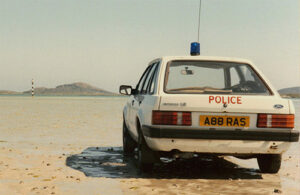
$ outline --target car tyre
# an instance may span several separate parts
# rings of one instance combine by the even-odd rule
[[[129,156],[134,154],[134,150],[137,144],[136,143],[129,133],[129,131],[126,125],[125,121],[123,121],[123,153],[124,155],[128,155]]]
[[[263,154],[258,156],[257,155],[257,159],[259,167],[262,173],[277,173],[279,170],[281,166],[281,154]]]
[[[153,168],[155,160],[154,159],[154,152],[148,147],[144,138],[142,134],[140,133],[139,132],[138,141],[138,145],[137,164],[140,171],[145,172],[150,172]]]

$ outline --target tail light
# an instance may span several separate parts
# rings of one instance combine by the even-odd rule
[[[182,112],[164,111],[153,111],[152,114],[152,124],[155,125],[176,125],[191,126],[191,112]]]
[[[294,115],[292,114],[258,114],[257,127],[264,128],[294,128]]]

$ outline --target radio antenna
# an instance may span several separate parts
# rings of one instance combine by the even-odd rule
[[[200,35],[200,27],[201,19],[200,21],[201,15],[201,0],[199,0],[199,10],[198,23],[198,41],[199,43]]]
[[[199,10],[198,25],[198,35],[197,39],[198,41],[196,42],[192,42],[191,45],[190,53],[192,56],[196,56],[200,55],[200,45],[199,41],[200,37],[200,23],[201,19],[200,21],[201,13],[201,0],[199,0]]]

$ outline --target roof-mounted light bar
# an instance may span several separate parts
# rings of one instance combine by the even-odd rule
[[[190,53],[192,56],[200,55],[200,43],[196,42],[192,42],[191,44],[191,48]]]

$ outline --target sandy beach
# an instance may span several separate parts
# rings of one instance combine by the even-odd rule
[[[156,166],[152,173],[142,174],[135,168],[135,158],[124,158],[122,154],[122,133],[121,129],[122,123],[122,110],[127,98],[113,97],[32,97],[2,96],[0,102],[0,194],[121,194],[296,194],[300,194],[300,143],[293,144],[289,151],[283,155],[282,168],[278,174],[264,174],[260,173],[255,159],[247,160],[242,160],[231,157],[209,158],[197,158],[188,160],[172,161]],[[300,124],[299,120],[300,100],[295,100],[297,128]]]

